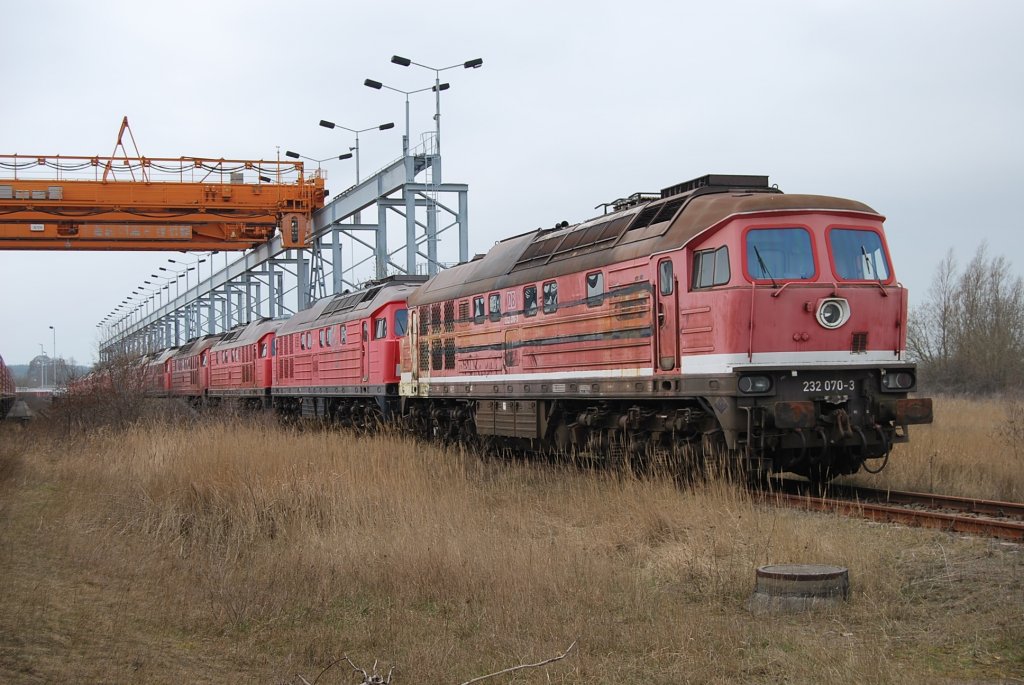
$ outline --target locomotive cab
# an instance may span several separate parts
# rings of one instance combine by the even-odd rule
[[[931,400],[907,398],[916,387],[915,367],[905,360],[907,292],[895,279],[882,227],[883,218],[873,212],[850,208],[815,209],[815,197],[806,197],[805,209],[755,212],[732,218],[707,232],[686,251],[690,287],[680,312],[679,333],[682,371],[724,376],[735,391],[717,413],[730,446],[778,471],[790,471],[817,478],[882,467],[892,445],[907,440],[907,425],[931,422]]]

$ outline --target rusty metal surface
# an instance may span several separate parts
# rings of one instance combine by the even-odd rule
[[[909,398],[898,400],[896,406],[896,422],[903,425],[910,424],[923,424],[932,423],[933,417],[932,400],[929,398]]]
[[[891,490],[833,483],[829,483],[824,495],[864,503],[908,505],[967,513],[1024,520],[1024,503],[980,499],[940,494]],[[792,495],[808,496],[810,484],[802,481],[783,478],[772,481],[772,490]]]
[[[880,503],[923,506],[935,509],[943,509],[981,515],[1019,519],[1024,521],[1024,503],[986,500],[938,494],[883,490],[850,486],[830,486],[830,489],[848,499],[856,499],[860,501],[876,501]]]
[[[834,512],[849,516],[855,516],[875,521],[936,529],[945,531],[992,537],[1024,543],[1024,521],[1007,519],[987,518],[887,505],[777,492],[768,496],[769,500],[785,505],[812,511]]]
[[[775,425],[780,428],[814,428],[817,421],[817,414],[814,403],[810,401],[784,401],[774,403],[774,415]]]

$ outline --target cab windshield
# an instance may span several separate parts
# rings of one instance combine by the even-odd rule
[[[815,276],[815,266],[810,235],[804,228],[788,228],[754,229],[746,233],[747,272],[752,279],[776,281],[781,280],[809,280]]]
[[[884,281],[889,279],[890,273],[886,257],[879,234],[871,230],[834,228],[829,233],[829,243],[836,275],[840,280],[871,280]]]

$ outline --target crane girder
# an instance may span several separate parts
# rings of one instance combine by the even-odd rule
[[[231,160],[184,157],[179,158],[83,157],[11,155],[0,157],[0,180],[0,249],[51,250],[244,250],[269,241],[280,226],[284,247],[305,247],[309,240],[312,213],[324,205],[324,178],[318,173],[306,178],[301,161]]]

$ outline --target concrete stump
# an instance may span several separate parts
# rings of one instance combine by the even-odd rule
[[[748,609],[754,613],[793,613],[831,606],[847,599],[849,594],[849,584],[848,569],[836,566],[805,564],[763,566],[757,569],[755,590],[748,602]]]

